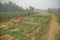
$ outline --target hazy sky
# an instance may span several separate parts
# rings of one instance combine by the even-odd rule
[[[23,7],[24,8],[31,6],[33,6],[35,8],[41,9],[54,8],[60,8],[60,0],[10,0],[11,1],[12,1],[18,5]],[[0,0],[0,2],[4,2],[2,3],[9,1],[9,0]]]

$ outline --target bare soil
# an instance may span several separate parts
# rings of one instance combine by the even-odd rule
[[[47,40],[57,40],[56,37],[57,32],[60,31],[60,27],[59,26],[57,17],[54,15],[53,15],[51,19],[52,19],[50,23],[49,22],[50,26],[49,24],[49,30],[47,34]]]
[[[6,34],[5,34],[1,36],[0,40],[18,40],[18,39],[13,37],[13,36]]]

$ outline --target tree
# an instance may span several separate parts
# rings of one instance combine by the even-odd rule
[[[52,9],[48,8],[48,12],[50,16],[53,14],[53,13]]]
[[[14,3],[10,1],[9,2],[4,4],[0,3],[0,12],[23,12],[25,10],[21,7],[20,7]]]
[[[58,15],[60,15],[60,7],[58,10]]]
[[[26,12],[27,12],[29,16],[33,13],[34,13],[34,7],[30,6],[28,10],[28,8],[26,8]]]
[[[30,17],[30,12],[28,8],[26,8],[26,12]]]
[[[49,7],[48,9],[48,13],[52,13],[52,11]]]
[[[4,4],[0,3],[0,12],[4,11],[4,6],[5,8]]]
[[[34,7],[30,6],[30,13],[32,14],[34,11]]]

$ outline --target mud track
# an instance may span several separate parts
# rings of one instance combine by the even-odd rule
[[[57,32],[58,34],[58,30],[60,33],[60,28],[58,23],[58,19],[54,14],[51,18],[51,22],[49,23],[50,25],[49,26],[49,30],[47,34],[47,40],[57,40],[56,37]]]

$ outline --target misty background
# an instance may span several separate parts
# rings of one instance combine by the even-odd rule
[[[59,3],[60,5],[60,0],[0,0],[0,12],[21,12],[19,13],[24,12],[22,13],[30,15],[33,14],[37,14],[40,15],[38,14],[43,15],[49,15],[50,13],[59,14],[60,14],[60,7]]]
[[[32,6],[37,9],[42,9],[55,8],[60,8],[60,4],[59,6],[60,2],[60,0],[0,0],[1,3],[5,3],[6,2],[11,1],[16,4],[23,7],[25,9],[30,7],[28,6]]]

